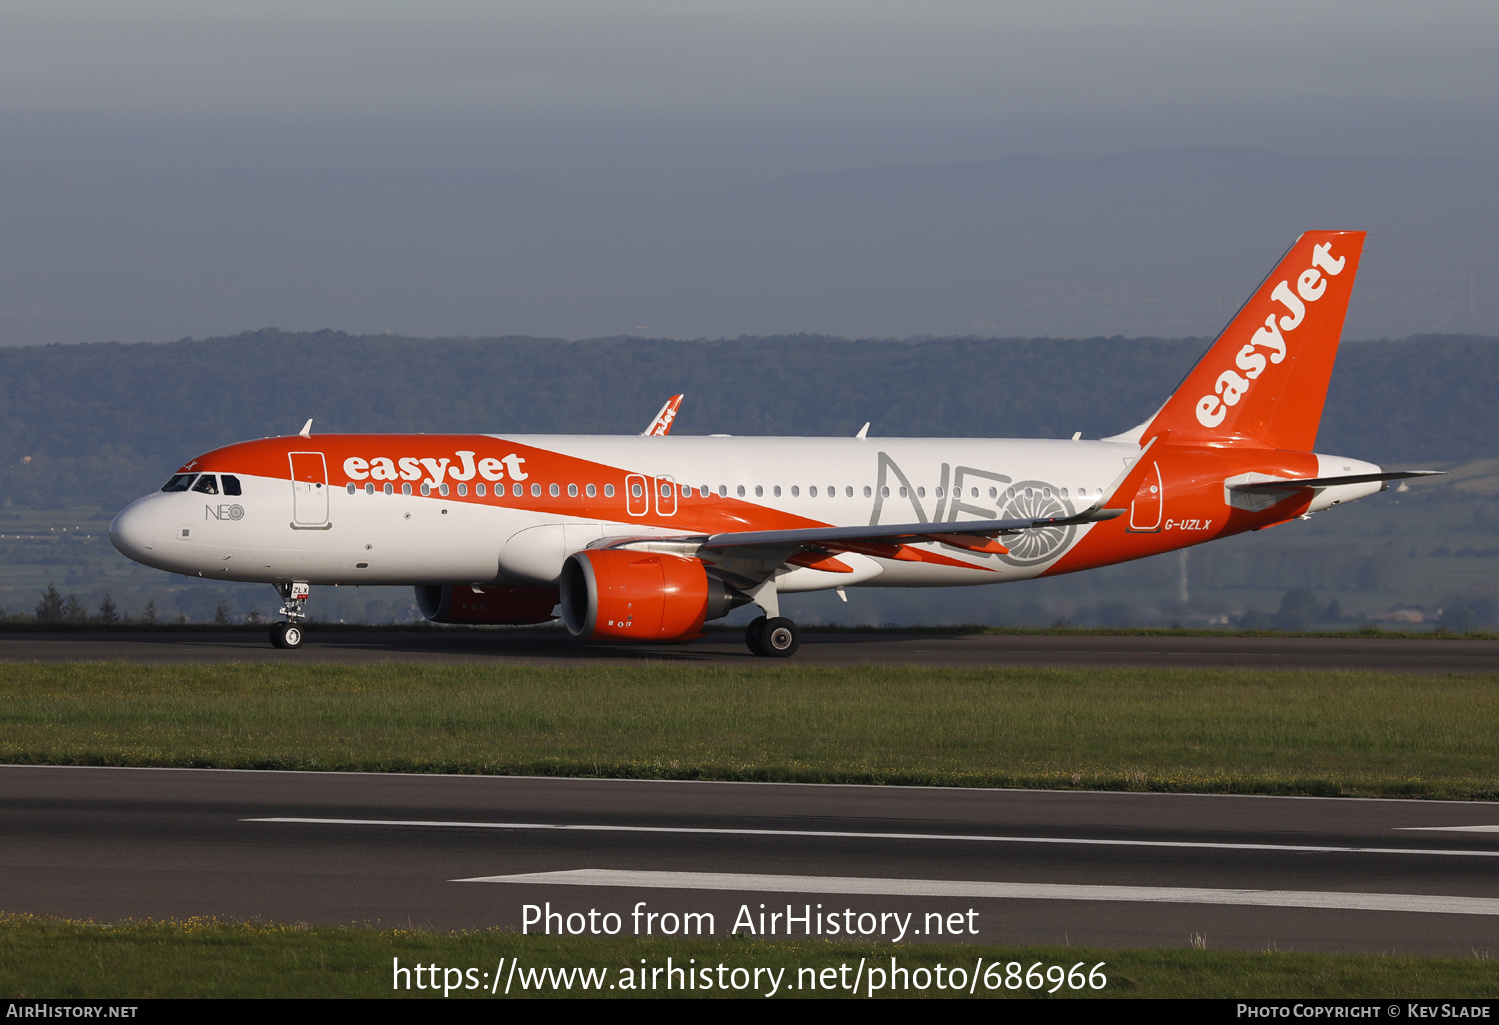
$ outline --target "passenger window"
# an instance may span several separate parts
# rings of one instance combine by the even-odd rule
[[[585,486],[585,493],[587,497],[592,498],[596,497],[597,492],[594,484],[590,483]]]
[[[872,488],[869,486],[864,486],[863,491],[863,497],[868,498],[872,498]]]
[[[1069,492],[1067,488],[1061,488],[1059,494],[1062,499],[1067,499],[1069,496]]]
[[[809,497],[814,497],[814,498],[818,496],[818,490],[817,486],[809,486]]]
[[[449,485],[443,483],[439,485],[438,491],[440,496],[446,497],[449,493]]]
[[[711,490],[708,485],[700,485],[700,497],[706,498],[710,496]]]
[[[643,492],[642,485],[638,483],[631,485],[631,495],[636,498],[639,498],[643,496]]]
[[[791,492],[791,497],[799,497],[800,493],[799,486],[791,486],[790,490]]]
[[[352,495],[356,494],[356,485],[351,482],[346,485],[347,494]]]
[[[669,483],[662,483],[660,486],[660,495],[664,498],[670,498],[672,495],[672,485]]]
[[[242,495],[241,484],[237,476],[231,475],[222,475],[221,482],[224,495],[229,496],[238,497]]]
[[[773,496],[777,498],[781,497],[781,487],[777,485],[772,488]]]
[[[940,498],[944,497],[944,490],[941,486],[934,489],[934,497]]]
[[[904,486],[899,488],[899,497],[904,498],[908,497],[908,489]]]
[[[388,482],[383,485],[383,493],[388,496],[394,494],[394,484]]]
[[[833,498],[837,497],[837,490],[835,486],[830,486],[826,488],[827,492],[827,495],[829,498]]]
[[[531,493],[532,497],[540,497],[541,493],[541,487],[539,483],[533,483],[531,487]]]
[[[466,497],[467,493],[467,487],[466,483],[459,483],[457,486],[457,494],[461,497]]]
[[[409,497],[412,493],[412,487],[410,483],[402,483],[402,494]]]
[[[420,490],[421,490],[421,495],[425,497],[431,495],[431,489],[430,485],[426,483],[422,483]]]
[[[486,496],[487,488],[484,483],[479,483],[475,485],[475,496],[482,497]]]
[[[373,483],[366,483],[364,486],[365,495],[373,495],[374,493],[375,487]],[[446,494],[445,490],[446,486],[444,484],[444,489],[443,493]]]
[[[613,484],[606,484],[604,488],[604,493],[606,498],[610,498],[614,497],[615,489]]]
[[[755,497],[763,497],[763,486],[756,485],[754,491]]]
[[[998,498],[998,491],[996,487],[990,487],[988,490],[988,494],[991,499]]]
[[[847,486],[845,489],[845,497],[852,498],[854,495],[854,490],[852,486]]]
[[[744,485],[738,485],[736,488],[736,496],[741,498],[746,496],[746,489]]]
[[[917,487],[917,496],[920,498],[926,498],[926,491],[924,487]]]
[[[512,491],[513,497],[523,497],[524,493],[524,485],[517,483],[513,485]]]
[[[718,489],[718,493],[720,497],[727,497],[728,489],[726,485],[721,484]]]
[[[169,480],[161,489],[162,492],[180,492],[187,491],[196,477],[196,474],[180,474],[172,476]]]
[[[194,492],[209,495],[217,495],[218,491],[216,477],[212,474],[202,474],[192,489]]]
[[[882,498],[886,498],[890,497],[890,490],[888,486],[881,486],[880,493]]]
[[[548,490],[550,497],[558,497],[560,493],[559,485],[554,483],[549,485]]]
[[[574,498],[578,497],[579,492],[576,483],[570,483],[567,488],[568,496]]]

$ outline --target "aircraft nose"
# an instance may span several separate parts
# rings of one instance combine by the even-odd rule
[[[126,557],[139,562],[149,562],[152,549],[156,543],[156,510],[150,496],[136,501],[120,512],[112,521],[109,530],[109,537],[114,547]]]

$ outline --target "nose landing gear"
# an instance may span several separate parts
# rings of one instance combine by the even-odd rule
[[[277,585],[277,590],[284,602],[279,612],[287,617],[287,621],[273,625],[270,630],[270,641],[277,649],[296,649],[302,645],[304,638],[304,630],[298,621],[306,618],[305,606],[309,597],[310,589],[308,584],[295,582]]]
[[[303,630],[298,624],[288,622],[274,624],[270,631],[270,641],[274,647],[282,649],[294,649],[301,646],[303,639]]]

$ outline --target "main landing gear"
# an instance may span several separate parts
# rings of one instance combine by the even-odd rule
[[[750,651],[758,656],[786,658],[794,654],[799,645],[799,629],[792,620],[782,617],[767,618],[762,616],[752,621],[746,629],[745,640]]]
[[[275,624],[271,627],[269,635],[271,644],[278,649],[296,649],[302,645],[304,638],[304,630],[298,621],[306,618],[305,606],[310,594],[309,584],[292,582],[294,583],[275,585],[284,602],[279,612],[287,617],[287,621]]]

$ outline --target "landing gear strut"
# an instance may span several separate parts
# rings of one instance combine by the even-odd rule
[[[754,654],[765,657],[789,657],[799,648],[799,629],[793,621],[783,617],[759,617],[750,623],[746,630],[745,640],[748,647]]]
[[[273,646],[280,649],[297,649],[303,644],[304,632],[298,621],[306,618],[305,606],[309,596],[310,589],[308,584],[295,582],[277,585],[277,590],[284,601],[279,612],[287,617],[287,621],[273,625],[270,630],[270,640]]]

